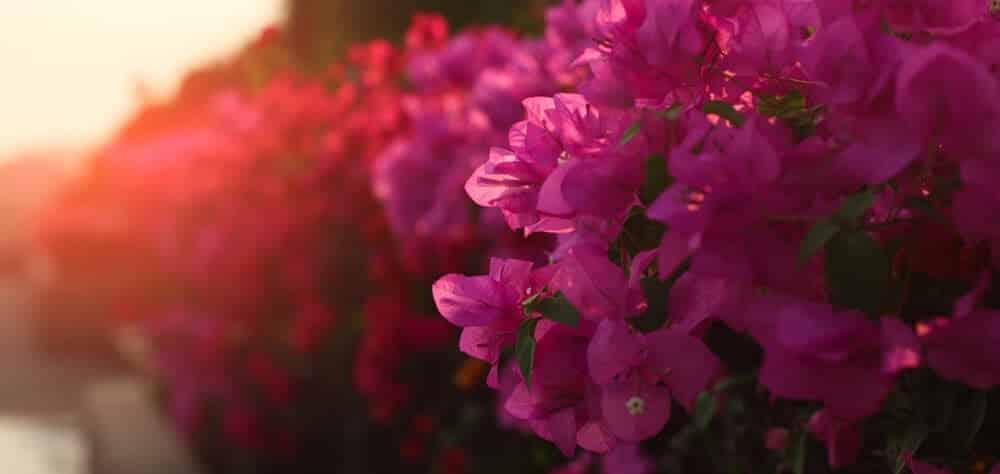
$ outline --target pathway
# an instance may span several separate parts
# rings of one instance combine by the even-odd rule
[[[52,357],[36,349],[32,327],[32,312],[29,290],[17,282],[0,281],[0,473],[25,474],[187,474],[195,472],[194,464],[151,402],[149,387],[122,370],[87,358]]]

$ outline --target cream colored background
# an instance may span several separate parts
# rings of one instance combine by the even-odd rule
[[[217,57],[239,46],[281,15],[281,0],[0,0],[0,160],[27,149],[95,146],[119,125],[136,103],[136,85],[141,79],[159,96],[166,96],[172,92],[183,72],[192,66]]]

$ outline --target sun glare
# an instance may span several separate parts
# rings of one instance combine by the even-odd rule
[[[0,158],[41,145],[63,147],[91,146],[106,138],[136,105],[136,89],[141,84],[159,98],[171,94],[182,74],[193,66],[220,56],[238,47],[262,27],[278,18],[282,6],[280,0],[39,0],[23,1],[5,0],[0,11]]]

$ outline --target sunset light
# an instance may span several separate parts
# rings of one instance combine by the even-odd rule
[[[1000,70],[1000,0],[0,0],[0,118],[0,474],[1000,474]]]
[[[222,57],[245,42],[262,27],[278,19],[282,6],[281,0],[171,0],[34,0],[5,3],[0,21],[0,159],[13,152],[40,146],[74,147],[91,146],[106,138],[136,105],[136,90],[140,83],[158,98],[169,96],[183,72],[201,63]]]

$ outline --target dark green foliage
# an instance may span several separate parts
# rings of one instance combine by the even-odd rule
[[[730,103],[722,101],[714,101],[707,101],[703,106],[703,111],[707,114],[711,114],[716,115],[730,122],[734,127],[738,127],[742,126],[746,119],[740,112],[736,111]]]
[[[794,90],[782,95],[768,96],[757,96],[758,112],[767,117],[775,117],[800,140],[810,136],[815,132],[815,128],[823,109],[822,105],[808,107],[806,99],[800,91]]]
[[[526,385],[530,385],[532,371],[533,367],[536,344],[534,333],[538,323],[539,319],[530,319],[524,321],[519,327],[517,333],[514,354]]]
[[[528,316],[534,313],[540,314],[545,318],[573,327],[575,327],[579,324],[580,314],[576,308],[563,296],[561,292],[558,292],[550,297],[543,297],[539,294],[532,297],[522,303],[524,314]]]
[[[825,268],[828,299],[835,307],[860,310],[870,315],[876,316],[896,306],[896,302],[889,258],[879,244],[864,231],[845,231],[837,234],[828,244],[825,262]]]

